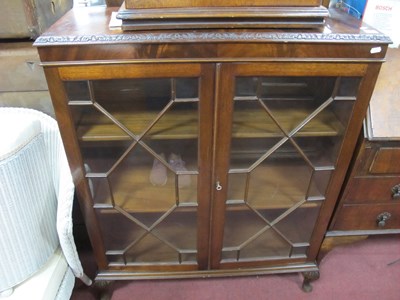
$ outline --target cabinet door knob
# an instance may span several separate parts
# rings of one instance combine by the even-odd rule
[[[377,217],[377,225],[380,227],[385,227],[386,225],[386,221],[390,220],[391,214],[387,212],[384,212],[380,214]]]
[[[400,184],[396,184],[398,185],[393,186],[391,190],[392,192],[392,198],[397,200],[400,199]]]
[[[222,190],[222,186],[221,186],[219,181],[217,181],[216,184],[216,189],[217,191],[221,191]]]

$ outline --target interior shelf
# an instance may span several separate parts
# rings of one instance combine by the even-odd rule
[[[193,111],[176,111],[166,113],[145,136],[147,139],[192,139],[198,137],[198,121],[197,112]],[[268,116],[264,111],[256,110],[247,110],[245,111],[235,112],[234,117],[233,130],[232,134],[233,138],[262,138],[281,137],[285,135],[278,129],[276,124]],[[77,129],[78,136],[80,140],[89,142],[94,141],[109,141],[128,140],[132,139],[128,134],[115,124],[105,115],[100,118],[96,115],[87,114],[82,117]],[[324,110],[315,117],[302,129],[295,135],[299,137],[316,136],[337,136],[343,131],[343,127],[332,111]],[[116,120],[123,124],[130,132],[138,136],[142,134],[144,124],[151,124],[155,117],[154,113],[144,112],[119,112],[113,114]],[[309,111],[305,109],[297,109],[286,108],[274,111],[274,116],[278,119],[282,127],[288,132],[300,124],[309,115]]]
[[[173,112],[171,111],[164,115],[155,125],[145,137],[155,139],[184,139],[197,138],[198,134],[197,132],[198,122],[197,113],[194,111],[185,111]],[[115,124],[106,116],[104,115],[99,118],[99,114],[86,114],[81,118],[81,122],[77,128],[78,137],[83,141],[109,141],[128,140],[132,139],[128,134]],[[155,117],[155,113],[147,112],[127,112],[112,113],[113,117],[121,123],[134,135],[140,136],[145,125],[149,126],[153,122]]]
[[[96,208],[103,208],[110,213],[109,209],[113,207],[112,200],[114,200],[114,204],[128,212],[146,213],[165,212],[169,210],[179,203],[180,208],[191,211],[197,209],[197,175],[183,175],[190,176],[190,184],[179,187],[176,183],[176,176],[171,172],[167,172],[167,182],[163,185],[153,185],[150,180],[150,168],[147,166],[136,166],[124,166],[120,167],[107,178],[89,178],[93,186],[93,196]]]
[[[190,185],[180,187],[176,186],[174,174],[169,173],[167,183],[161,186],[153,186],[149,179],[149,168],[145,166],[136,166],[122,168],[116,175],[111,174],[109,179],[88,178],[92,182],[95,207],[101,209],[106,213],[113,213],[113,208],[111,193],[112,193],[114,204],[127,212],[142,213],[153,213],[166,212],[179,203],[179,210],[184,211],[192,211],[197,209],[197,175],[192,175]],[[317,178],[311,178],[310,170],[305,166],[281,162],[259,166],[257,172],[269,175],[263,177],[256,175],[250,177],[247,199],[252,208],[261,210],[268,209],[287,209],[307,200],[301,207],[313,206],[316,200],[324,200],[324,190]],[[228,190],[228,204],[232,204],[233,209],[243,209],[245,196],[246,186],[245,182],[246,174],[239,176],[230,174],[230,180]],[[308,198],[305,199],[307,192],[309,192]],[[111,182],[111,189],[107,183]],[[307,188],[311,182],[311,189]]]
[[[305,165],[285,162],[280,162],[276,163],[271,163],[259,166],[253,172],[241,174],[229,174],[228,200],[227,203],[233,207],[244,207],[244,200],[254,209],[260,210],[267,209],[274,209],[289,208],[299,204],[307,200],[301,207],[312,206],[315,200],[324,200],[325,184],[321,180],[321,176],[312,176],[311,170]],[[259,175],[264,173],[264,177]]]

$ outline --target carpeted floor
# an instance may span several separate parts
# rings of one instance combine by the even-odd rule
[[[292,274],[226,278],[146,281],[126,281],[114,282],[110,287],[112,294],[111,299],[116,300],[134,299],[147,300],[231,300],[254,299],[258,300],[291,299],[300,300],[304,299],[343,300],[351,299],[374,300],[378,299],[387,300],[400,300],[400,235],[394,236],[375,236],[362,241],[347,245],[336,247],[325,256],[320,265],[320,279],[313,283],[313,292],[306,294],[301,289],[303,277],[299,274]],[[72,298],[74,300],[82,300],[101,299],[92,288],[86,288],[78,280]],[[94,265],[90,258],[82,253],[82,260],[87,272],[91,275]]]

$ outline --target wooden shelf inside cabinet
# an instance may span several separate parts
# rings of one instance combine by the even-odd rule
[[[147,133],[146,137],[152,139],[190,139],[197,138],[198,119],[196,111],[180,111],[178,112],[169,112],[162,117],[151,130]],[[233,138],[266,138],[283,136],[283,134],[265,112],[254,110],[248,110],[235,113],[232,134]],[[88,115],[81,117],[81,121],[77,127],[77,132],[79,139],[85,142],[105,141],[131,140],[130,136],[115,124],[111,122],[109,118],[105,116],[101,118],[97,115]],[[316,136],[338,136],[343,130],[343,126],[337,119],[334,114],[328,111],[323,111],[314,118],[301,130],[295,135],[299,137]],[[116,120],[122,123],[129,131],[138,136],[142,134],[143,124],[151,124],[154,118],[154,113],[144,112],[119,112],[113,114]],[[281,125],[288,133],[303,122],[309,114],[306,110],[286,108],[276,111],[275,116],[280,121]]]
[[[247,175],[251,176],[250,185],[244,184],[244,176],[230,176],[230,180],[228,188],[228,203],[237,205],[244,204],[245,201],[256,209],[268,209],[289,208],[302,202],[304,206],[311,205],[313,201],[324,201],[324,192],[323,188],[317,186],[309,173],[310,169],[306,165],[290,162],[289,163],[287,158],[279,162],[270,163],[266,166],[261,165],[257,171],[267,175],[265,177],[257,176],[252,176],[249,172]],[[307,191],[310,193],[308,196]]]
[[[282,136],[282,132],[268,115],[264,111],[249,110],[247,111],[238,111],[234,113],[233,129],[232,138],[259,138],[278,137]],[[313,136],[338,136],[343,130],[343,126],[332,112],[328,111],[323,111],[310,121],[303,129],[296,133],[296,136],[300,137]],[[274,117],[277,119],[283,129],[288,133],[289,133],[303,122],[308,117],[310,112],[306,109],[285,107],[287,108],[281,108],[273,112]]]
[[[107,185],[94,183],[94,190],[93,197],[95,200],[95,208],[108,209],[118,206],[128,212],[145,213],[152,213],[165,212],[178,205],[180,210],[193,211],[197,208],[197,184],[195,176],[191,176],[191,181],[190,185],[176,189],[174,174],[168,173],[167,184],[160,186],[153,186],[149,180],[149,176],[150,170],[145,167],[141,168],[137,166],[133,168],[127,166],[118,172],[124,176],[119,176],[118,180],[110,180],[111,184],[111,190]]]
[[[180,111],[178,112],[168,112],[159,120],[146,137],[156,139],[180,139],[197,138],[198,117],[196,112],[192,111]],[[109,141],[128,140],[132,139],[128,134],[115,124],[105,115],[99,118],[97,114],[88,114],[80,118],[83,120],[78,124],[77,129],[78,137],[83,141]],[[114,118],[124,125],[131,133],[138,136],[142,134],[144,124],[150,125],[153,121],[157,113],[145,112],[118,112],[112,114]]]
[[[190,185],[178,188],[175,184],[175,177],[173,173],[168,174],[167,184],[160,186],[153,186],[149,180],[149,166],[123,166],[118,172],[118,178],[111,179],[111,188],[104,184],[97,184],[93,180],[93,196],[96,208],[103,209],[108,212],[112,212],[111,208],[117,206],[128,212],[143,213],[152,213],[165,212],[177,205],[181,211],[194,211],[197,207],[197,188],[196,175],[192,175]],[[310,195],[305,199],[307,188],[310,183],[310,179],[303,175],[307,167],[303,165],[295,165],[285,162],[281,162],[271,166],[259,166],[266,171],[270,179],[255,177],[252,181],[252,187],[249,192],[247,202],[252,208],[261,210],[270,209],[286,209],[301,204],[302,207],[314,207],[317,202],[325,200],[321,191],[316,195]],[[232,177],[229,187],[229,197],[228,202],[238,209],[245,204],[245,187],[238,177]],[[289,170],[292,176],[282,176],[282,172]],[[312,184],[311,190],[316,191],[317,187]],[[192,169],[189,165],[187,169]]]

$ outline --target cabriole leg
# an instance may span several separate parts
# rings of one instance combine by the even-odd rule
[[[95,281],[93,286],[95,290],[96,295],[96,299],[97,298],[101,300],[110,300],[112,295],[112,290],[111,286],[113,282],[114,281],[110,281],[98,280],[99,281]]]
[[[309,293],[307,292],[311,292],[313,288],[312,287],[311,282],[316,280],[319,279],[320,275],[319,271],[310,271],[306,272],[302,272],[304,279],[302,287],[303,291]]]

